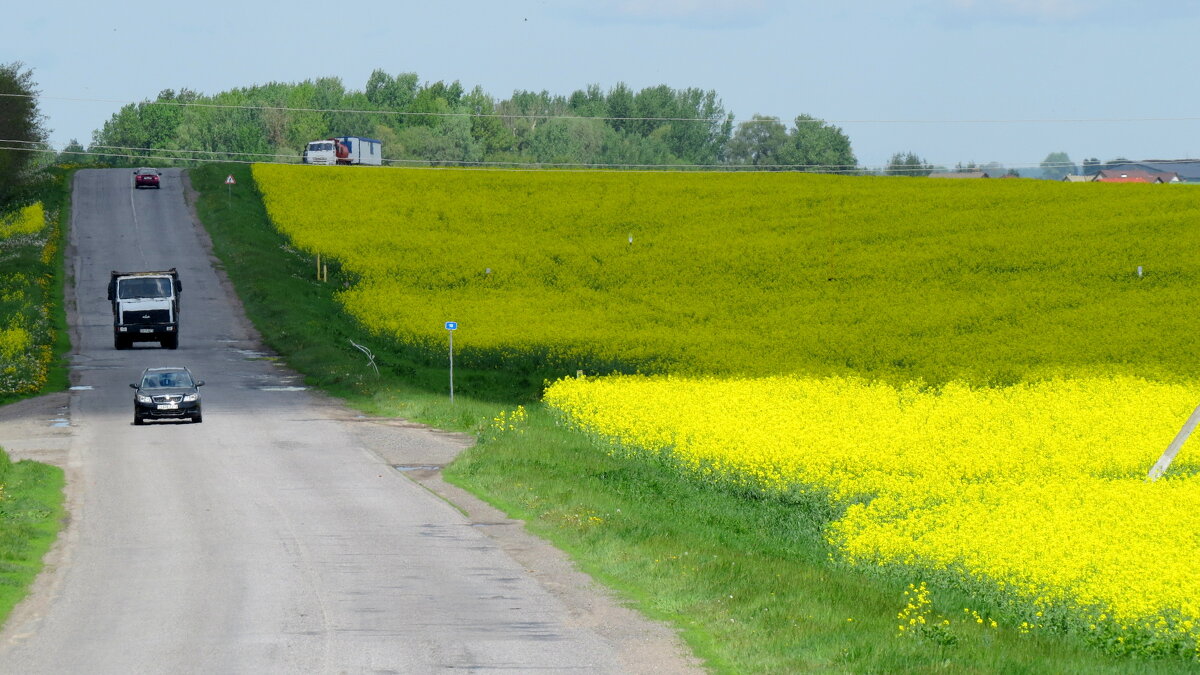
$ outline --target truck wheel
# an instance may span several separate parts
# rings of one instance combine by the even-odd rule
[[[178,334],[166,336],[161,340],[161,344],[163,348],[174,350],[178,348]]]
[[[115,349],[119,350],[123,350],[128,348],[129,344],[124,338],[124,336],[118,334],[114,336],[114,345]]]

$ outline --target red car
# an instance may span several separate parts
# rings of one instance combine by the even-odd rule
[[[134,183],[135,189],[145,187],[160,188],[160,180],[161,172],[155,169],[149,168],[139,168],[134,171]]]

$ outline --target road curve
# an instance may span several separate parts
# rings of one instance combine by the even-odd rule
[[[187,208],[183,172],[165,169],[160,190],[134,190],[130,170],[81,170],[75,177],[68,257],[68,302],[74,347],[65,460],[71,520],[36,589],[0,633],[0,673],[422,673],[468,670],[475,672],[685,672],[692,668],[684,657],[642,660],[539,581],[539,571],[516,561],[472,519],[389,465],[388,454],[405,448],[413,456],[453,456],[462,442],[444,434],[398,425],[364,434],[362,421],[331,400],[298,387],[298,378],[265,355],[212,262],[205,235]],[[178,267],[183,284],[180,345],[174,352],[145,342],[123,351],[113,349],[106,285],[110,270],[160,269]],[[184,364],[203,380],[204,424],[132,424],[131,383],[144,367]]]

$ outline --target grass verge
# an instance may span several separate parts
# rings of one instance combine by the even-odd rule
[[[41,280],[45,283],[24,283],[17,289],[0,287],[0,296],[19,295],[25,297],[16,311],[27,312],[35,318],[28,323],[38,327],[33,336],[36,348],[50,350],[44,373],[32,387],[16,391],[0,392],[0,405],[47,393],[65,390],[69,385],[68,360],[70,345],[64,298],[65,277],[64,252],[70,209],[70,186],[74,170],[49,166],[27,188],[29,201],[40,201],[49,216],[51,230],[46,244],[22,246],[5,250],[0,275],[5,279]],[[12,610],[27,594],[30,586],[42,568],[43,558],[59,535],[64,519],[64,472],[57,467],[28,460],[13,462],[7,453],[0,447],[0,624],[6,621]],[[45,321],[35,320],[44,313]]]
[[[64,517],[63,504],[64,472],[57,467],[28,460],[13,463],[7,454],[0,448],[0,625],[7,619],[12,610],[26,595],[30,586],[42,568],[43,557],[57,538]]]
[[[370,337],[342,313],[332,294],[347,281],[331,266],[329,283],[315,280],[315,261],[297,252],[271,227],[247,166],[210,164],[190,171],[192,183],[201,193],[197,211],[214,238],[214,248],[266,343],[314,385],[369,413],[410,418],[439,427],[475,433],[481,441],[445,470],[445,477],[527,523],[529,529],[567,551],[584,571],[614,588],[645,614],[676,625],[688,643],[713,672],[762,673],[825,671],[863,673],[977,672],[982,673],[1190,673],[1191,663],[1110,658],[1068,636],[1023,634],[1009,626],[991,627],[963,614],[964,608],[988,614],[970,598],[934,588],[931,605],[917,608],[930,629],[899,638],[897,626],[908,601],[905,590],[922,579],[867,575],[832,561],[820,533],[831,515],[822,505],[754,499],[686,481],[668,466],[616,458],[584,436],[564,428],[533,399],[519,374],[456,369],[456,402],[449,404],[445,371],[436,357]],[[530,411],[526,421],[501,431],[492,420],[523,403]],[[372,349],[381,374],[377,377],[350,339]],[[232,173],[238,183],[231,192],[223,182]]]

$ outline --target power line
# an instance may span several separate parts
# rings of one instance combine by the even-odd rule
[[[504,119],[542,118],[547,119],[585,119],[607,121],[697,122],[722,123],[729,121],[737,124],[781,122],[782,118],[771,116],[758,116],[740,120],[731,115],[725,118],[693,117],[646,117],[570,115],[533,112],[505,114],[477,112],[425,112],[384,109],[303,108],[281,106],[265,106],[148,100],[136,102],[114,99],[46,96],[39,94],[22,94],[0,93],[4,97],[27,98],[79,102],[98,102],[128,105],[161,105],[221,109],[264,111],[332,113],[438,117],[450,118],[459,117],[494,117]],[[795,119],[790,121],[797,123],[838,124],[886,124],[890,125],[919,124],[1051,124],[1174,122],[1189,122],[1200,121],[1200,116],[1176,116],[1168,117],[985,118],[897,119],[880,118],[832,119]]]
[[[664,171],[731,173],[797,171],[807,171],[832,174],[857,174],[889,171],[893,173],[920,173],[941,169],[927,162],[921,167],[903,166],[891,169],[886,166],[811,164],[746,165],[742,164],[637,164],[487,161],[412,159],[381,159],[385,166],[403,166],[417,168],[445,168],[450,167],[488,169],[548,169]],[[47,147],[7,147],[0,145],[0,149],[55,154],[178,162],[215,163],[245,163],[296,164],[297,154],[252,153],[215,150],[168,149],[125,146],[94,146],[78,151],[56,151],[43,142],[6,139],[0,139],[0,144],[16,144]],[[1080,165],[1073,163],[1018,162],[1002,165],[1002,169],[1072,168]],[[1171,163],[1180,160],[1145,160],[1136,162],[1142,164]],[[986,172],[987,167],[977,166],[973,170]],[[180,153],[193,156],[179,157]],[[292,161],[277,161],[285,158]]]
[[[715,122],[724,123],[726,118],[650,117],[598,117],[530,112],[517,114],[507,114],[476,112],[425,112],[384,109],[300,108],[281,106],[262,106],[169,101],[138,101],[136,105],[168,105],[186,107],[264,111],[362,114],[381,115],[443,117],[447,118],[462,117],[492,117],[506,119],[523,119],[532,117],[550,119],[588,119],[610,121],[676,121]],[[133,102],[109,99],[54,97],[39,95],[5,93],[0,96],[83,102],[96,102],[115,103],[134,106]],[[750,122],[779,121],[772,119],[746,120]]]

